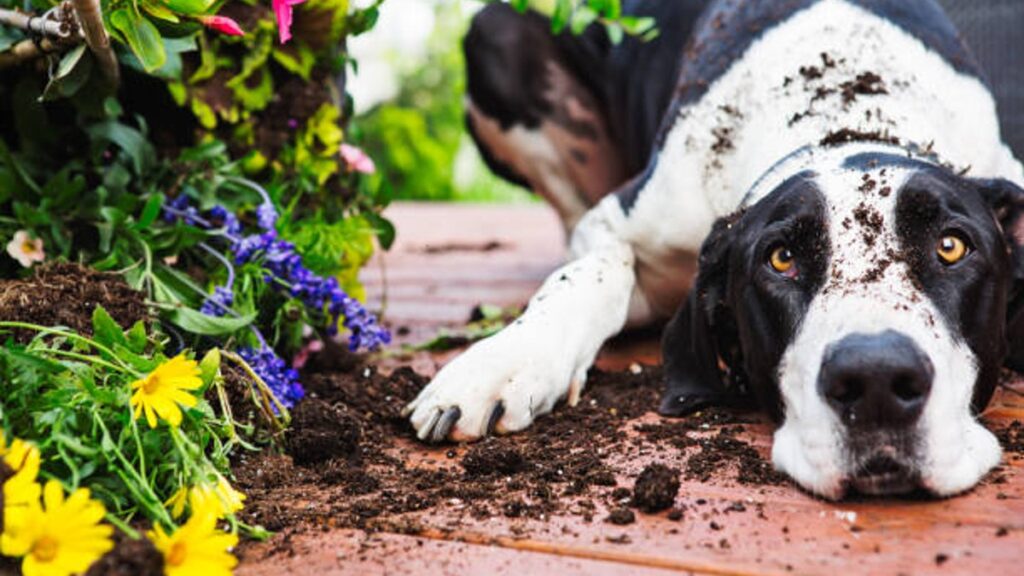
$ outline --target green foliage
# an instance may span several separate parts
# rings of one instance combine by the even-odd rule
[[[648,17],[639,17],[622,14],[621,0],[507,0],[515,9],[521,12],[532,9],[550,17],[552,32],[558,34],[568,29],[575,34],[580,34],[592,24],[602,25],[613,43],[618,44],[626,34],[648,40],[655,38],[658,34],[655,19]]]
[[[0,408],[0,420],[7,440],[14,436],[33,442],[41,451],[42,477],[59,479],[67,489],[87,487],[106,504],[109,519],[123,527],[134,520],[144,520],[170,527],[176,524],[163,504],[181,489],[209,482],[218,475],[229,477],[229,456],[236,447],[255,449],[258,442],[267,441],[252,423],[238,423],[231,415],[220,366],[221,354],[214,349],[200,363],[202,386],[197,392],[198,404],[185,410],[180,426],[161,425],[153,429],[136,417],[131,406],[132,384],[169,359],[163,353],[163,342],[140,322],[125,332],[99,307],[93,316],[94,337],[88,338],[63,329],[0,321],[0,333],[29,329],[39,334],[25,346],[8,339],[0,349],[0,375],[4,400]],[[262,403],[255,403],[254,409],[264,414],[265,420],[280,429],[281,423]],[[230,515],[231,524],[258,535],[261,530],[242,526]],[[267,392],[255,389],[255,399]]]

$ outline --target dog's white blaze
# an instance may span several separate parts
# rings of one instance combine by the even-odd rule
[[[773,448],[773,463],[806,487],[832,499],[844,495],[843,481],[855,472],[856,464],[845,451],[846,430],[818,391],[819,368],[830,345],[853,333],[874,334],[892,329],[909,337],[930,358],[935,370],[933,385],[917,428],[921,451],[916,455],[923,485],[938,495],[948,495],[970,487],[999,460],[1000,450],[994,437],[971,417],[969,405],[978,371],[974,355],[912,279],[908,264],[902,261],[896,231],[895,209],[898,191],[909,175],[906,171],[892,167],[870,169],[866,186],[862,171],[818,162],[816,183],[827,201],[831,257],[823,286],[811,302],[797,334],[780,363],[778,377],[785,410],[784,424],[776,433]]]

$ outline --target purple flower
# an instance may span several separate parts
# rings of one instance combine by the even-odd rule
[[[194,225],[198,223],[198,212],[196,208],[190,205],[190,200],[188,196],[182,193],[173,199],[164,204],[163,217],[164,221],[171,223],[181,220],[187,224]]]
[[[243,348],[239,350],[239,354],[250,366],[257,375],[267,384],[271,391],[286,408],[292,408],[297,401],[303,398],[305,394],[302,386],[298,381],[298,372],[293,369],[270,348],[263,344],[258,350],[253,348]]]
[[[228,211],[225,207],[219,205],[210,210],[210,220],[211,224],[223,227],[229,235],[236,236],[241,233],[241,224],[238,218],[232,213]]]
[[[229,286],[217,286],[214,290],[214,294],[207,298],[201,307],[200,312],[209,316],[222,317],[230,308],[233,303],[234,297],[232,290]]]
[[[278,218],[278,214],[272,202],[268,200],[258,206],[256,212],[259,227],[266,231],[274,230]]]

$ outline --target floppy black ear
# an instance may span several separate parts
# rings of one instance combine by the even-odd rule
[[[1008,346],[1008,355],[1005,362],[1006,366],[1019,372],[1024,372],[1024,189],[1014,183],[1004,179],[975,180],[982,195],[992,209],[1001,227],[1010,249],[1011,271],[1012,282],[1008,296],[1006,335]]]
[[[659,411],[664,416],[682,416],[713,405],[733,405],[742,397],[731,384],[731,367],[739,365],[738,341],[732,313],[725,302],[728,282],[729,254],[735,233],[734,228],[736,217],[719,219],[704,243],[700,254],[698,276],[688,298],[665,329],[662,346],[666,388]]]

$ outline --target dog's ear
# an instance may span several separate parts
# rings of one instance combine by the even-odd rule
[[[983,197],[992,209],[1002,229],[1003,234],[1010,248],[1011,274],[1011,284],[1008,297],[1006,335],[1008,346],[1008,355],[1004,365],[1019,372],[1024,372],[1024,189],[1012,182],[1004,179],[983,179],[975,181]]]
[[[697,278],[688,298],[665,329],[662,344],[663,359],[666,388],[659,411],[664,416],[682,416],[712,405],[732,405],[739,395],[729,387],[731,367],[738,366],[738,342],[732,313],[725,303],[728,283],[729,256],[736,233],[734,225],[739,215],[718,220],[702,246]]]

